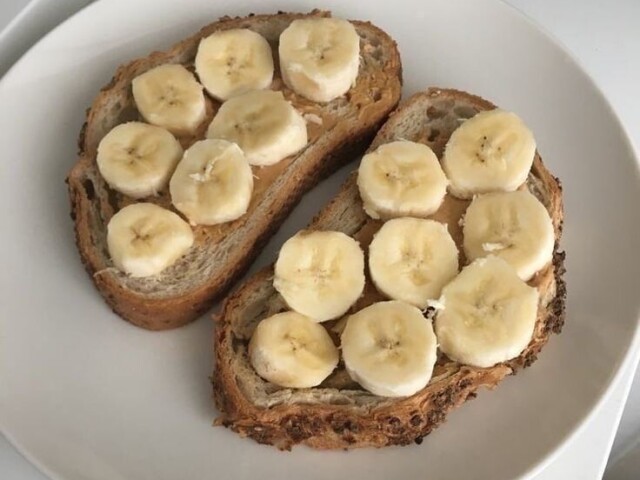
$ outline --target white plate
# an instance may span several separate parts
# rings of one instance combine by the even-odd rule
[[[448,422],[418,446],[331,453],[300,448],[284,454],[210,425],[215,412],[210,399],[211,323],[207,318],[174,332],[150,333],[126,324],[108,310],[84,273],[73,242],[64,178],[75,159],[75,143],[86,106],[120,63],[173,43],[220,15],[273,10],[251,1],[104,0],[89,7],[47,36],[15,66],[0,84],[0,144],[3,148],[0,182],[1,247],[0,252],[0,425],[5,435],[39,467],[54,478],[81,479],[320,478],[452,478],[503,479],[534,474],[593,413],[631,349],[640,342],[637,327],[640,299],[637,291],[640,187],[638,168],[625,135],[605,101],[589,79],[562,49],[507,5],[487,0],[472,2],[385,0],[347,6],[337,0],[322,3],[340,16],[370,20],[387,30],[398,42],[403,58],[406,95],[431,84],[468,89],[522,115],[535,132],[545,162],[564,182],[566,207],[564,246],[568,252],[568,319],[562,336],[554,336],[535,365],[452,414]],[[282,241],[299,228],[338,188],[349,167],[310,193],[264,252],[257,265],[270,262]],[[318,5],[292,0],[279,0],[273,9],[306,10]]]

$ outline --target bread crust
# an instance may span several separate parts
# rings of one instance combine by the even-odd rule
[[[292,390],[278,388],[259,378],[246,373],[250,367],[243,344],[249,339],[251,328],[264,314],[283,308],[271,286],[274,267],[268,267],[257,273],[227,299],[220,314],[215,320],[214,347],[213,397],[221,415],[214,422],[262,443],[288,450],[297,443],[320,449],[344,449],[421,443],[422,438],[443,422],[449,412],[475,396],[478,389],[484,387],[492,389],[504,378],[532,364],[552,333],[560,333],[564,322],[566,287],[563,279],[565,254],[559,250],[563,216],[561,183],[545,167],[537,152],[528,185],[542,199],[552,218],[555,228],[556,242],[552,263],[534,277],[533,283],[542,293],[533,339],[519,357],[488,368],[477,368],[458,364],[441,355],[438,364],[445,374],[436,374],[424,389],[412,396],[398,399],[386,399],[369,394],[368,402],[361,401],[363,392],[336,389],[324,384],[317,388],[298,391],[297,396],[307,395],[304,401],[292,401]],[[451,109],[472,107],[477,111],[495,108],[493,103],[461,91],[432,88],[408,99],[394,112],[375,138],[370,149],[403,136],[397,131],[415,111],[427,113],[438,101],[442,105],[451,104]],[[341,191],[310,224],[311,229],[336,229],[336,216],[359,216],[357,223],[365,220],[353,174],[346,182]],[[249,389],[250,382],[262,382],[266,392],[276,392],[280,399],[271,401],[268,396],[259,406]],[[424,127],[422,140],[440,153],[450,133],[433,138],[431,128]],[[348,203],[360,203],[354,209]],[[347,233],[353,234],[354,228],[349,227]],[[421,140],[419,134],[411,140]]]
[[[273,15],[250,15],[246,17],[223,17],[164,52],[156,52],[120,67],[110,82],[102,88],[89,109],[78,140],[79,158],[66,179],[68,186],[77,247],[84,266],[99,291],[113,311],[129,322],[149,330],[162,330],[181,326],[197,318],[214,304],[239,276],[243,274],[272,235],[305,193],[322,179],[363,151],[381,124],[398,103],[401,89],[401,63],[396,44],[387,34],[370,23],[353,21],[365,47],[372,48],[370,54],[366,52],[358,79],[362,84],[360,90],[357,85],[345,97],[325,105],[313,104],[297,96],[282,85],[277,66],[273,88],[282,90],[287,98],[302,111],[319,112],[322,118],[329,121],[320,126],[306,149],[284,161],[282,171],[270,175],[268,168],[258,172],[275,177],[262,192],[255,193],[247,214],[237,221],[211,227],[197,226],[196,238],[202,240],[198,248],[211,250],[238,229],[244,228],[242,235],[233,245],[221,247],[220,258],[209,255],[214,264],[201,268],[207,271],[191,286],[191,280],[171,280],[173,269],[160,278],[140,284],[115,269],[106,250],[106,226],[113,213],[132,201],[108,187],[98,172],[95,159],[98,144],[104,135],[116,124],[139,118],[130,89],[131,80],[141,73],[162,63],[181,63],[191,69],[199,40],[217,30],[233,28],[251,28],[267,36],[272,45],[280,31],[296,18],[315,16],[331,16],[329,12],[315,10],[307,14],[279,12]],[[208,97],[208,118],[198,133],[201,138],[219,103]],[[159,196],[142,199],[173,209],[166,193]],[[193,137],[178,137],[185,149],[199,138]],[[372,72],[369,62],[375,63],[374,55],[379,55],[379,68]],[[336,109],[350,114],[340,119]],[[265,213],[259,210],[268,200],[268,209]]]

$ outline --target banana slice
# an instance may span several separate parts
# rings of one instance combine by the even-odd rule
[[[372,280],[378,290],[389,298],[402,301],[423,309],[427,307],[429,301],[439,298],[442,289],[458,272],[458,250],[455,243],[444,224],[431,220],[411,218],[397,218],[384,223],[369,246],[369,269]]]
[[[467,199],[475,194],[499,191],[514,191],[525,182],[532,165],[536,149],[536,143],[532,133],[519,117],[512,113],[497,109],[479,113],[463,123],[452,134],[446,146],[442,161],[444,170],[450,182],[450,192],[457,197]]]
[[[536,320],[539,294],[535,288],[529,286],[518,277],[514,269],[501,258],[490,256],[475,261],[464,269],[456,278],[443,289],[441,300],[445,307],[437,313],[435,324],[435,330],[441,350],[452,360],[478,367],[489,367],[517,356],[528,346],[533,334]]]
[[[519,277],[525,282],[552,260],[555,237],[552,221],[546,208],[535,196],[528,191],[504,192],[476,196],[466,211],[463,229],[463,244],[466,257],[471,260],[491,254],[498,256],[515,268]]]
[[[307,143],[306,122],[302,116],[284,97],[281,92],[269,91],[253,91],[234,97],[227,101],[221,106],[209,127],[206,137],[223,139],[237,143],[243,151],[251,165],[263,166],[272,165],[304,148]]]
[[[183,152],[181,145],[170,132],[162,128],[139,122],[129,122],[117,126],[104,136],[98,147],[96,159],[99,171],[107,183],[114,189],[133,198],[140,198],[156,194],[166,186]]]
[[[271,48],[266,39],[259,34],[249,29],[232,29],[216,32],[200,41],[195,60],[195,70],[205,89],[214,97],[220,101],[224,101],[233,96],[252,90],[266,89],[271,83],[273,78],[274,66]]]
[[[187,252],[194,242],[194,236],[190,226],[175,213],[151,203],[136,203],[123,208],[112,217],[107,226],[107,244],[109,253],[116,267],[134,277],[144,277],[157,274],[172,264]]]
[[[319,322],[336,318],[344,314],[355,302],[362,293],[365,285],[364,266],[364,255],[357,241],[341,232],[327,231],[302,231],[285,242],[280,251],[275,266],[274,287],[282,296],[290,308]]]
[[[212,225],[232,221],[246,213],[251,200],[253,185],[253,176],[252,171],[242,151],[236,144],[223,140],[202,140],[193,144],[185,153],[170,181],[170,192],[173,205],[187,217],[192,225]]]
[[[314,19],[299,19],[292,22],[280,35],[279,46],[280,67],[285,84],[297,93],[315,102],[328,102],[346,93],[355,82],[358,74],[360,58],[360,40],[354,26],[349,21],[333,18],[318,18]]]
[[[256,328],[249,343],[249,355],[252,366],[261,377],[277,385],[289,388],[309,388],[319,385],[337,366],[339,359],[339,352],[325,328],[304,315],[294,312],[284,312],[272,316],[261,321]]]
[[[346,326],[341,336],[341,347],[346,369],[353,380],[375,395],[390,397],[407,396],[412,395],[425,387],[430,380],[437,357],[437,342],[431,322],[423,316],[420,309],[399,301],[388,301],[373,304],[348,317]]]
[[[165,64],[154,68],[134,78],[132,82],[132,91],[135,103],[140,113],[147,122],[167,129],[176,135],[193,133],[206,117],[206,105],[202,86],[198,83],[193,74],[181,65],[173,64]]]
[[[407,216],[425,217],[434,213],[441,205],[447,190],[448,181],[434,152],[427,145],[406,141],[397,141],[382,145],[362,158],[358,172],[357,183],[366,213],[374,219]]]

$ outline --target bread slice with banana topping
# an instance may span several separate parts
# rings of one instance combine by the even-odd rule
[[[263,379],[253,367],[248,346],[256,328],[264,319],[291,309],[274,286],[274,267],[267,267],[252,277],[226,300],[222,311],[215,319],[214,348],[215,364],[212,379],[214,399],[220,413],[216,422],[256,441],[286,449],[298,444],[324,449],[372,447],[418,443],[444,421],[449,412],[475,396],[477,389],[495,387],[503,379],[532,364],[553,333],[560,333],[563,325],[565,303],[564,254],[559,247],[563,218],[561,183],[551,174],[534,148],[529,172],[519,190],[532,194],[543,207],[550,220],[554,246],[544,265],[531,277],[519,278],[515,268],[508,265],[509,258],[482,258],[463,268],[462,273],[444,289],[443,298],[465,299],[459,294],[483,269],[497,278],[516,284],[513,297],[523,309],[523,322],[529,330],[524,345],[519,325],[509,349],[504,351],[499,344],[489,352],[475,350],[478,355],[454,360],[440,349],[428,384],[411,395],[394,396],[364,375],[357,376],[348,370],[359,367],[344,350],[345,334],[342,333],[343,357],[335,370],[318,385],[310,388],[291,388]],[[491,102],[461,91],[432,88],[407,99],[381,128],[368,150],[372,153],[381,145],[399,141],[409,141],[427,145],[441,161],[451,134],[470,117],[497,108]],[[337,195],[308,226],[309,231],[338,231],[356,239],[365,252],[384,222],[368,215],[363,204],[354,171]],[[460,253],[460,265],[466,265],[473,260],[466,257],[463,245],[463,216],[472,200],[454,197],[450,188],[437,211],[427,217],[445,224]],[[350,309],[347,325],[370,306],[395,303],[381,301],[396,294],[388,290],[383,296],[368,276],[364,292]],[[338,332],[344,332],[344,321],[322,323],[338,344]],[[454,341],[447,344],[447,352],[453,357],[465,349]],[[440,314],[434,315],[435,304],[427,308],[425,315],[439,326]],[[475,335],[463,323],[458,339],[466,339]],[[505,183],[507,189],[517,186]]]
[[[121,66],[91,104],[79,140],[79,158],[67,178],[77,246],[87,272],[110,307],[124,319],[145,329],[160,330],[181,326],[197,318],[211,306],[245,270],[306,191],[330,173],[362,152],[399,101],[401,90],[401,62],[396,44],[384,31],[365,21],[338,22],[341,28],[356,33],[350,49],[359,47],[356,72],[350,62],[337,72],[347,72],[331,80],[331,88],[318,92],[312,84],[323,71],[295,67],[306,63],[290,52],[280,52],[280,57],[294,62],[280,62],[291,78],[283,79],[277,60],[280,34],[296,21],[333,26],[330,13],[316,10],[308,14],[284,13],[220,19],[166,51],[155,53]],[[181,179],[172,181],[172,193],[166,184],[176,162],[173,153],[157,163],[158,175],[147,175],[148,184],[129,186],[125,177],[97,163],[101,141],[120,124],[147,122],[172,133],[185,151],[207,136],[240,144],[254,175],[241,185],[252,193],[238,194],[230,209],[205,215],[189,203],[195,197],[185,183],[207,180],[210,173],[205,166],[201,172],[180,168]],[[114,264],[107,240],[109,220],[119,211],[142,197],[143,201],[185,215],[193,227],[194,243],[177,261],[174,254],[143,259],[158,263],[161,272],[142,277],[118,268],[128,263]],[[291,131],[289,123],[280,129],[278,139],[257,145],[247,132],[232,132],[215,124],[206,131],[223,100],[260,87],[282,92],[272,99],[279,108],[295,110],[291,122],[300,141],[293,145],[275,145]],[[272,51],[275,57],[250,66],[242,57],[220,62],[211,51],[236,41],[251,55]],[[143,242],[147,235],[135,235],[132,241]],[[298,127],[306,122],[306,136]],[[274,158],[274,144],[281,158]],[[324,101],[308,100],[316,95]],[[137,271],[148,272],[156,269],[142,268]],[[238,82],[226,82],[238,75]],[[295,35],[286,45],[297,42]],[[248,118],[256,112],[245,112]]]

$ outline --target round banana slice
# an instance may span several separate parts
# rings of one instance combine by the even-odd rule
[[[456,197],[467,199],[476,194],[498,191],[514,191],[525,182],[532,165],[536,149],[536,144],[533,134],[518,116],[510,112],[497,109],[479,113],[461,124],[452,134],[446,146],[442,161],[443,168],[450,182],[450,192]]]
[[[157,274],[174,263],[190,249],[194,241],[194,237],[191,227],[175,213],[151,203],[136,203],[125,207],[116,213],[110,220],[107,227],[107,244],[109,253],[116,267],[134,277],[144,277]]]
[[[366,214],[375,219],[381,218],[385,219],[403,216],[425,217],[434,213],[441,205],[447,190],[448,181],[434,152],[427,145],[406,141],[396,141],[382,145],[362,158],[358,172],[357,182]]]
[[[181,145],[170,132],[162,128],[139,122],[129,122],[117,126],[104,136],[98,146],[96,159],[98,168],[105,181],[114,189],[133,198],[140,198],[156,194],[166,186],[183,152]]]
[[[461,363],[478,367],[490,367],[496,364],[516,357],[525,349],[531,340],[535,327],[539,294],[535,288],[529,286],[518,277],[514,269],[501,258],[490,256],[475,261],[463,269],[459,275],[443,289],[441,300],[445,308],[438,311],[435,322],[435,330],[441,350],[451,359]]]
[[[132,91],[135,103],[139,112],[147,122],[167,129],[176,135],[193,133],[204,120],[206,115],[206,105],[202,86],[198,83],[193,74],[181,65],[173,64],[165,64],[154,68],[134,78],[132,82]]]
[[[362,294],[365,285],[364,266],[364,255],[357,241],[341,232],[329,231],[302,231],[285,242],[280,251],[275,266],[274,287],[282,296],[290,308],[319,322],[334,319],[344,314]]]
[[[436,300],[440,296],[442,288],[458,273],[458,250],[455,243],[444,224],[431,220],[411,218],[397,218],[384,223],[369,246],[369,269],[372,280],[378,290],[387,297],[405,302],[422,309],[426,308],[430,300]]]
[[[341,347],[346,369],[353,380],[375,395],[390,397],[409,396],[423,389],[430,381],[437,356],[437,340],[430,320],[426,319],[418,308],[399,301],[388,301],[373,304],[348,317],[346,326],[341,336]]]
[[[259,34],[249,29],[232,29],[216,32],[200,41],[195,60],[195,70],[202,84],[211,95],[220,101],[224,101],[233,96],[252,90],[266,89],[271,83],[273,78],[274,66],[271,48],[266,39]]]
[[[256,328],[249,343],[249,355],[252,366],[261,377],[279,386],[290,388],[309,388],[319,385],[337,366],[339,359],[339,352],[325,328],[308,317],[295,312],[284,312],[272,316],[261,321]]]
[[[555,237],[552,221],[546,208],[532,193],[524,191],[494,193],[476,196],[468,208],[464,218],[463,233],[464,239],[463,244],[466,257],[471,260],[493,254],[508,262],[514,268],[521,279],[527,281],[552,260]]]
[[[279,54],[282,77],[287,86],[299,94],[315,102],[328,102],[346,93],[355,82],[358,74],[360,58],[360,40],[353,24],[345,20],[333,18],[296,19],[281,33],[279,41]]]
[[[193,225],[212,225],[232,221],[246,213],[251,200],[253,185],[252,171],[242,151],[236,144],[223,140],[202,140],[193,144],[185,153],[170,181],[170,191],[172,202],[176,208],[186,216]]]
[[[302,116],[283,96],[281,92],[269,91],[251,91],[228,100],[222,105],[208,128],[207,137],[223,139],[237,143],[243,151],[251,165],[263,166],[272,165],[304,148],[307,143],[306,122]]]

